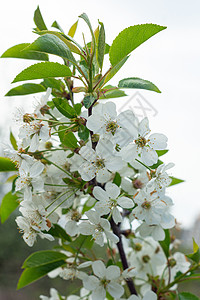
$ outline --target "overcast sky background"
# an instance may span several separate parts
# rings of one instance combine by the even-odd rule
[[[40,0],[42,1],[29,0],[10,1],[9,0],[1,2],[0,31],[0,54],[13,45],[25,42],[31,42],[38,37],[31,32],[34,26],[33,15],[38,3],[48,28],[56,19],[66,32],[81,13],[86,12],[90,19],[94,29],[97,27],[97,19],[103,22],[106,30],[107,43],[111,44],[120,31],[131,25],[146,23],[154,23],[167,26],[168,28],[155,36],[134,51],[128,61],[110,83],[117,85],[118,81],[125,77],[138,77],[149,80],[156,84],[162,92],[161,94],[145,91],[140,91],[140,93],[148,103],[145,104],[149,109],[148,102],[153,106],[158,113],[154,117],[154,110],[149,111],[148,115],[152,132],[158,132],[166,134],[169,140],[168,147],[170,151],[164,158],[165,163],[173,161],[176,165],[171,171],[172,175],[184,179],[185,183],[170,188],[167,193],[173,198],[174,204],[173,212],[178,221],[187,227],[193,224],[195,218],[200,215],[200,202],[199,191],[200,179],[199,168],[200,142],[199,125],[200,97],[199,93],[200,79],[200,1],[196,0],[151,0],[97,1],[93,0],[55,1]],[[12,87],[10,83],[19,72],[36,61],[29,61],[13,59],[0,59],[0,131],[8,136],[9,128],[13,129],[12,116],[15,107],[22,105],[31,111],[32,96],[20,98],[16,97],[4,98],[5,93]],[[82,44],[81,31],[89,31],[81,19],[76,37]],[[115,100],[119,107],[134,95],[136,91],[129,91],[129,97]],[[133,106],[137,100],[135,96],[132,102],[128,102],[127,106]],[[2,141],[6,142],[7,137]]]

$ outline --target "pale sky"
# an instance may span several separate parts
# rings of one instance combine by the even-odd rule
[[[131,57],[110,83],[116,85],[121,78],[128,77],[138,77],[149,80],[156,84],[162,92],[161,94],[145,91],[140,91],[141,95],[153,106],[158,113],[154,116],[151,110],[148,115],[152,132],[158,132],[166,134],[169,140],[168,144],[169,152],[164,158],[165,163],[173,161],[176,165],[171,171],[172,175],[187,180],[184,183],[168,189],[168,194],[173,198],[174,204],[173,212],[178,221],[188,227],[200,213],[199,180],[199,158],[200,150],[199,125],[200,97],[199,93],[200,53],[200,1],[196,0],[150,0],[100,1],[84,0],[64,1],[60,0],[54,1],[41,0],[41,1],[30,0],[8,1],[1,2],[0,29],[0,54],[13,45],[25,42],[31,42],[38,37],[31,32],[34,26],[33,19],[34,11],[39,3],[46,24],[50,27],[54,20],[58,21],[62,28],[67,31],[81,13],[86,12],[90,19],[94,29],[96,28],[98,19],[103,22],[106,30],[107,41],[110,45],[119,32],[128,26],[145,23],[154,23],[169,27],[145,43],[133,52]],[[20,98],[16,97],[4,98],[4,94],[11,88],[11,82],[22,69],[36,62],[13,59],[0,59],[0,99],[1,103],[0,116],[1,131],[8,134],[14,108],[21,104],[30,111],[33,96]],[[77,37],[82,44],[81,32],[88,29],[80,19]],[[120,108],[130,97],[114,100]],[[129,96],[134,95],[136,91],[129,91]]]

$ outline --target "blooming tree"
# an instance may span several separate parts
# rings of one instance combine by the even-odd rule
[[[58,276],[65,280],[80,280],[82,285],[79,295],[61,295],[53,287],[50,291],[50,297],[40,295],[40,299],[94,300],[115,299],[143,300],[170,299],[199,299],[195,295],[185,292],[179,294],[177,287],[179,282],[200,278],[196,271],[199,266],[200,254],[198,246],[194,241],[194,253],[186,255],[177,251],[174,243],[170,238],[170,229],[174,227],[176,222],[170,211],[174,201],[167,195],[168,187],[182,181],[171,176],[169,169],[173,167],[173,163],[164,164],[159,158],[167,152],[167,137],[161,133],[151,133],[148,118],[139,120],[130,109],[117,114],[116,103],[109,99],[125,96],[124,89],[143,89],[160,93],[159,89],[149,81],[134,77],[122,79],[117,86],[108,85],[109,81],[121,68],[128,59],[131,52],[147,40],[167,27],[153,24],[146,24],[131,26],[123,30],[114,40],[111,46],[106,43],[104,25],[100,20],[97,28],[94,32],[88,17],[84,12],[79,18],[86,22],[91,34],[91,42],[86,42],[83,34],[83,46],[74,39],[78,21],[65,34],[56,21],[52,24],[53,29],[48,30],[38,6],[34,14],[35,32],[39,37],[31,44],[20,44],[10,48],[1,56],[43,61],[30,66],[17,75],[13,82],[36,80],[43,80],[39,83],[25,83],[15,87],[8,92],[6,96],[16,96],[44,92],[31,114],[19,109],[17,115],[19,134],[16,140],[11,132],[11,145],[4,145],[5,157],[0,158],[0,170],[14,172],[12,190],[3,198],[1,206],[1,219],[3,223],[15,208],[19,207],[20,216],[16,217],[16,222],[25,242],[31,247],[40,238],[51,240],[58,239],[59,247],[53,250],[35,252],[26,259],[23,265],[24,270],[18,282],[19,289],[46,275],[53,277]],[[63,64],[49,61],[49,53],[62,58]],[[104,57],[109,55],[110,67],[105,71],[103,65]]]

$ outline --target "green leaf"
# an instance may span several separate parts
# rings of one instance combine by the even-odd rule
[[[56,20],[52,23],[51,27],[53,27],[61,31],[62,33],[63,31],[63,30]]]
[[[99,99],[115,98],[117,98],[127,96],[127,94],[123,91],[111,85],[108,85],[106,86],[100,91],[103,92],[103,97],[102,95]]]
[[[117,172],[116,171],[115,176],[113,180],[113,183],[117,185],[119,187],[121,183],[121,177],[119,173]]]
[[[18,86],[14,88],[9,91],[8,92],[5,96],[18,96],[32,94],[46,91],[45,87],[42,85],[40,84],[28,83],[26,84],[25,84]]]
[[[14,196],[10,190],[3,198],[1,204],[0,213],[1,219],[1,223],[4,223],[15,209],[18,207],[19,203],[17,200],[18,198],[15,193]]]
[[[108,73],[105,78],[104,83],[104,84],[108,82],[121,68],[127,60],[129,57],[128,55],[127,57],[126,57],[113,67],[111,67]]]
[[[42,251],[38,251],[30,255],[24,262],[22,266],[22,268],[31,268],[40,266],[58,261],[67,259],[67,257],[65,254],[55,251],[49,250],[46,250]]]
[[[10,141],[15,151],[16,150],[18,149],[18,148],[16,140],[11,130],[10,133]]]
[[[168,152],[170,150],[156,150],[156,151],[158,155],[158,157],[162,156]]]
[[[186,256],[195,262],[198,263],[200,262],[200,252],[199,247],[196,243],[193,237],[193,253],[186,255]]]
[[[35,281],[41,278],[46,275],[51,271],[66,264],[67,263],[63,260],[59,260],[57,261],[36,267],[25,269],[22,274],[19,280],[17,288],[18,289],[22,288]]]
[[[68,127],[63,126],[59,126],[59,130],[60,132],[58,133],[61,143],[68,148],[72,149],[76,149],[78,147],[77,140],[75,136],[72,132],[66,132],[68,128]],[[66,131],[63,130],[66,129]]]
[[[66,77],[71,76],[71,70],[66,66],[58,63],[52,62],[44,62],[36,64],[35,64],[25,69],[20,73],[17,75],[13,81],[13,83],[16,82],[29,80],[36,79],[48,78],[55,77]]]
[[[121,80],[120,81],[118,85],[119,88],[123,88],[138,89],[143,89],[151,91],[154,91],[158,93],[162,93],[161,92],[152,82],[138,78],[134,77],[130,78],[126,78]]]
[[[155,24],[142,24],[140,25],[130,26],[119,33],[119,34],[115,39],[112,44],[110,48],[109,54],[111,65],[113,66],[117,64],[128,55],[135,49],[140,45],[159,32],[165,29],[166,29],[166,27],[157,25]]]
[[[149,167],[152,169],[154,169],[158,168],[158,165],[159,167],[162,163],[163,165],[163,161],[162,161],[159,159],[157,163]]]
[[[78,19],[71,27],[69,30],[68,35],[72,37],[73,38],[75,34],[77,27],[78,23]]]
[[[63,80],[52,78],[45,78],[40,84],[45,87],[46,90],[49,87],[53,89],[55,89],[59,91],[62,91],[62,86],[64,86],[63,82],[61,81]]]
[[[87,108],[88,109],[94,102],[96,99],[93,95],[88,95],[84,97],[83,102],[83,103],[86,109]]]
[[[28,50],[27,51],[27,47],[31,45],[30,43],[23,43],[14,46],[8,49],[2,54],[1,58],[15,58],[28,59],[35,60],[48,61],[48,55],[44,53],[40,53],[32,52]]]
[[[169,257],[169,249],[171,240],[170,237],[170,233],[169,229],[164,230],[165,232],[165,238],[164,240],[159,242],[167,258]]]
[[[71,242],[71,238],[62,227],[57,224],[53,224],[53,226],[51,228],[48,232],[48,234],[50,234],[54,237],[62,239],[62,240]]]
[[[101,70],[102,70],[103,63],[105,50],[105,31],[104,26],[102,22],[99,22],[100,26],[99,34],[98,38],[97,51],[97,61]]]
[[[47,34],[45,34],[41,36],[32,43],[27,49],[27,50],[32,51],[41,52],[56,55],[68,60],[69,61],[74,64],[77,65],[76,61],[69,48],[66,43],[62,40],[56,35],[60,35],[58,32],[55,36],[55,34],[45,33]]]
[[[181,300],[199,300],[200,298],[190,293],[184,292],[178,294],[178,299]]]
[[[94,243],[94,239],[93,241],[92,236],[79,235],[79,236],[76,240],[71,243],[71,245],[72,247],[77,249],[78,250],[82,249],[83,247],[87,249],[91,249]]]
[[[172,181],[169,186],[171,186],[184,182],[184,180],[176,178],[172,176],[169,177],[173,180]]]
[[[79,18],[81,18],[85,21],[89,28],[91,33],[92,39],[92,41],[95,49],[95,39],[93,30],[89,19],[86,13],[84,13],[80,15]]]
[[[47,30],[45,31],[37,32],[37,34],[41,35],[45,36],[44,35],[48,34],[53,35],[60,39],[60,40],[65,43],[67,47],[73,52],[80,55],[81,53],[78,47],[80,46],[76,43],[75,43],[77,46],[74,45],[74,41],[71,37],[66,35],[62,33],[60,33],[56,31],[51,31]],[[72,39],[72,43],[71,41]],[[53,52],[52,54],[54,54]],[[56,53],[55,55],[57,55]]]
[[[71,106],[69,104],[67,100],[62,98],[52,98],[53,102],[58,110],[65,116],[68,118],[75,118],[77,115],[77,113],[75,109]]]
[[[74,105],[74,108],[78,116],[79,115],[81,114],[82,104],[81,103],[78,103]]]
[[[82,124],[79,126],[78,133],[79,138],[85,141],[88,140],[89,136],[89,129],[85,126]]]
[[[37,27],[38,30],[47,30],[47,28],[43,19],[42,15],[40,11],[39,7],[39,5],[35,11],[34,16],[34,22]]]
[[[0,172],[6,172],[13,171],[17,171],[16,165],[8,158],[2,157],[0,157]]]

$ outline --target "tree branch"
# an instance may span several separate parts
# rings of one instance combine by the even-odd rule
[[[125,270],[129,267],[128,264],[125,252],[124,250],[122,241],[121,236],[120,229],[118,225],[117,226],[111,217],[110,224],[114,234],[118,236],[119,240],[118,244],[117,242],[117,246],[119,253],[122,263],[124,271]],[[127,279],[126,281],[131,294],[136,295],[137,295],[137,290],[136,292],[135,286],[132,279]]]

